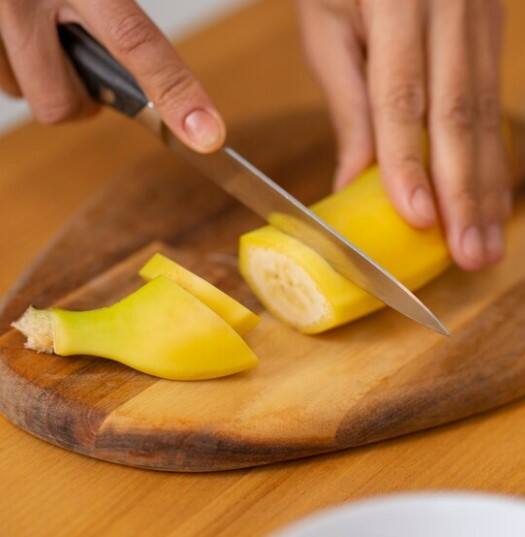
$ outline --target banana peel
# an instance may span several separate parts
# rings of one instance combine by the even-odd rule
[[[140,371],[163,378],[178,380],[195,380],[215,378],[235,373],[255,367],[258,362],[257,357],[237,332],[219,315],[196,297],[172,280],[164,276],[158,276],[130,295],[111,306],[89,311],[71,311],[55,308],[44,310],[30,308],[12,325],[27,337],[26,347],[33,350],[65,356],[74,355],[92,355],[117,361]]]
[[[164,255],[157,253],[151,257],[147,263],[140,269],[139,274],[144,280],[149,281],[159,276],[165,276],[172,280],[207,305],[234,328],[241,336],[255,327],[259,321],[259,317],[234,299],[207,281]]]
[[[266,226],[241,235],[239,253],[240,272],[261,302],[273,315],[304,333],[311,334],[320,333],[368,314],[385,306],[381,302],[339,274],[316,252],[298,240],[271,226]],[[390,202],[382,186],[378,167],[374,165],[340,192],[331,195],[312,206],[314,212],[395,276],[411,290],[417,290],[443,272],[451,263],[445,241],[438,226],[425,230],[414,229],[401,218]]]

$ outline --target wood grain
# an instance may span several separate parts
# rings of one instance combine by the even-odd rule
[[[507,403],[525,395],[525,271],[521,262],[525,255],[525,204],[521,202],[509,229],[509,251],[505,261],[494,269],[468,277],[452,269],[423,291],[424,301],[439,314],[454,335],[443,338],[388,310],[317,337],[301,335],[262,312],[262,322],[246,338],[262,362],[257,370],[215,381],[175,382],[156,379],[110,362],[89,358],[61,358],[33,353],[24,349],[22,335],[12,330],[0,338],[0,412],[30,433],[60,446],[104,460],[159,470],[203,472],[239,468],[289,460],[366,444],[439,425]],[[133,181],[120,181],[80,215],[80,224],[74,220],[60,238],[63,245],[38,262],[36,278],[29,276],[19,295],[30,294],[35,284],[47,290],[41,267],[54,266],[51,295],[67,291],[78,276],[63,277],[64,272],[86,274],[100,266],[111,266],[117,253],[131,249],[140,240],[158,232],[153,222],[164,223],[158,238],[169,238],[176,251],[154,242],[68,295],[60,304],[77,310],[111,304],[141,284],[136,272],[155,251],[162,251],[238,297],[251,297],[237,272],[235,253],[239,234],[248,228],[253,219],[248,212],[220,196],[211,197],[193,181],[173,181],[176,170],[171,160],[156,159],[156,166],[141,166]],[[90,252],[72,259],[71,245],[85,236],[97,237],[81,245]],[[149,190],[153,184],[156,191],[172,195],[155,204]],[[145,230],[137,223],[131,236],[128,227],[132,220],[149,223]],[[85,228],[86,215],[97,215]]]
[[[76,455],[36,439],[0,418],[0,473],[3,493],[0,498],[0,525],[2,535],[25,537],[117,537],[122,535],[198,537],[262,536],[279,526],[322,507],[372,495],[392,492],[455,489],[525,495],[525,439],[521,424],[525,422],[525,406],[521,403],[451,425],[337,454],[253,469],[215,474],[175,474],[141,471]],[[157,143],[140,129],[107,112],[94,121],[50,129],[31,124],[13,131],[0,140],[0,293],[16,279],[25,266],[92,192],[131,163],[141,161],[157,149]],[[322,99],[303,67],[291,4],[286,0],[264,0],[177,44],[180,52],[206,84],[230,124],[252,124],[257,118],[278,118],[280,114],[319,106]],[[505,106],[512,112],[525,116],[525,64],[522,53],[525,4],[517,0],[508,0],[504,82]],[[256,145],[268,144],[271,140],[255,136]]]
[[[215,224],[226,231],[230,220],[237,219],[235,232],[255,226],[259,221],[230,197],[168,151],[159,149],[153,155],[125,170],[115,180],[111,181],[71,218],[0,301],[0,334],[32,303],[37,306],[49,305],[136,250],[153,240],[190,243],[200,235],[207,234],[209,238],[200,245],[202,255],[217,255],[224,246],[223,233],[213,240],[209,233],[216,234]],[[284,177],[286,187],[312,203],[330,190],[332,159],[330,127],[326,112],[317,108],[306,108],[302,110],[245,124],[233,124],[230,135],[231,143],[247,154],[263,168],[276,177]],[[236,238],[230,229],[228,237],[230,250]],[[213,270],[213,264],[208,262],[207,271]],[[237,216],[242,213],[244,221]]]

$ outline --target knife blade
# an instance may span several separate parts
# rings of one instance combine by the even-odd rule
[[[266,221],[312,248],[328,261],[335,270],[386,304],[413,320],[441,334],[448,335],[448,330],[432,311],[398,280],[289,193],[257,168],[231,147],[227,145],[213,153],[203,154],[193,151],[177,139],[162,121],[161,117],[132,76],[111,56],[109,52],[80,26],[76,24],[68,24],[59,26],[59,35],[63,46],[92,97],[126,115],[139,121],[150,129],[172,150],[182,156],[207,177]]]

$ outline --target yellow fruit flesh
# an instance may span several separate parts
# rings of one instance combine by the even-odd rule
[[[90,355],[112,359],[138,370],[152,375],[169,379],[184,380],[208,379],[233,374],[256,366],[259,360],[236,331],[211,309],[170,279],[161,276],[153,280],[121,301],[109,307],[88,311],[77,312],[58,309],[44,310],[50,317],[52,329],[53,351],[61,356],[76,355]],[[33,319],[22,319],[14,325],[30,337],[24,327],[31,327]],[[34,315],[35,310],[28,310],[27,315]]]
[[[139,273],[142,278],[149,281],[159,276],[164,276],[172,280],[204,303],[213,310],[236,330],[241,336],[253,328],[259,322],[259,317],[241,304],[202,278],[191,272],[167,257],[157,253],[143,266]]]
[[[240,271],[254,292],[269,311],[282,320],[306,333],[319,333],[358,318],[382,307],[382,303],[340,275],[316,252],[292,237],[270,226],[266,226],[243,235],[240,240]],[[416,230],[404,221],[395,210],[383,189],[377,167],[372,167],[343,190],[320,201],[311,208],[317,214],[411,289],[418,289],[436,277],[451,264],[444,240],[438,227],[427,230]]]

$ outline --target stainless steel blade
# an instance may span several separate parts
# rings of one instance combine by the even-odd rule
[[[165,143],[228,193],[264,219],[284,232],[296,238],[316,251],[331,264],[334,269],[357,285],[409,318],[441,334],[448,335],[448,330],[438,318],[408,289],[394,277],[285,190],[249,162],[233,149],[227,146],[214,153],[205,155],[197,153],[188,148],[166,129],[161,133]]]
[[[278,185],[230,147],[225,147],[213,154],[205,155],[194,152],[178,141],[162,121],[162,117],[129,72],[118,63],[105,48],[79,26],[67,25],[60,28],[62,43],[72,60],[78,73],[95,99],[140,122],[162,139],[169,147],[181,154],[198,169],[229,193],[270,223],[314,249],[322,256],[341,274],[398,311],[438,332],[446,334],[447,330],[431,311],[397,280]]]

